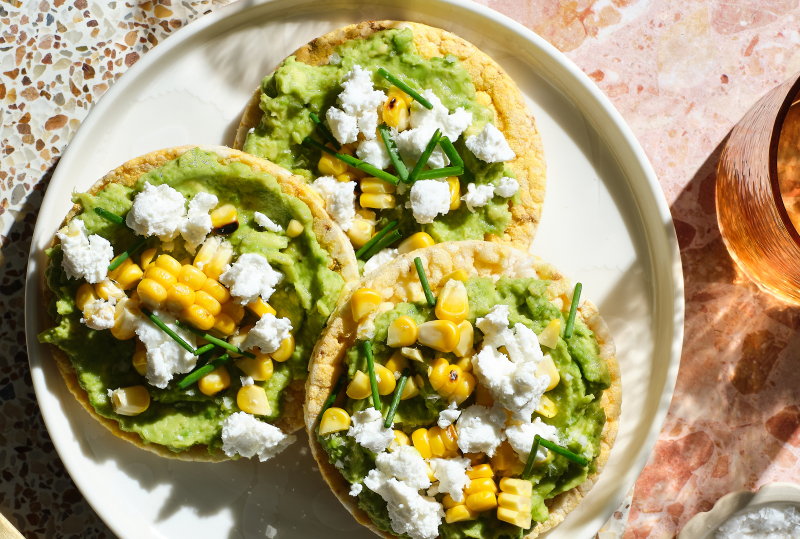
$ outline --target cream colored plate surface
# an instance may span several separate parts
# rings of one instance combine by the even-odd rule
[[[582,72],[549,44],[517,23],[477,4],[440,0],[354,2],[287,0],[248,2],[241,0],[197,21],[146,55],[96,105],[62,157],[44,200],[34,235],[28,273],[26,325],[33,382],[51,437],[73,479],[98,513],[120,537],[207,537],[262,538],[271,525],[281,538],[316,536],[339,537],[369,536],[336,501],[315,470],[304,439],[275,460],[264,464],[245,460],[214,465],[163,460],[116,439],[88,417],[65,388],[47,349],[37,344],[36,335],[44,329],[40,307],[44,250],[69,207],[72,190],[85,190],[105,172],[131,158],[157,148],[192,143],[231,144],[239,116],[258,80],[298,46],[337,27],[363,20],[389,19],[410,20],[444,28],[467,39],[494,57],[517,82],[537,120],[543,138],[548,171],[547,199],[533,251],[584,284],[584,294],[599,306],[617,342],[623,381],[623,407],[620,432],[608,467],[591,493],[549,537],[590,538],[613,512],[644,466],[666,415],[677,372],[683,333],[683,284],[677,244],[669,211],[654,173],[637,141],[612,105]]]

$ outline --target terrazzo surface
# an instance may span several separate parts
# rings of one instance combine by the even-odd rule
[[[707,510],[725,493],[778,480],[800,483],[800,372],[794,366],[800,357],[800,309],[787,306],[760,291],[740,274],[723,246],[716,222],[714,192],[716,167],[725,137],[744,113],[764,92],[800,69],[799,0],[681,1],[677,0],[481,0],[486,5],[533,29],[560,49],[597,83],[629,123],[652,163],[672,211],[681,249],[686,291],[685,341],[676,390],[664,429],[632,495],[598,534],[598,539],[672,538],[695,513]],[[38,209],[57,160],[90,109],[128,67],[177,30],[228,2],[174,0],[134,3],[75,0],[10,1],[0,1],[0,101],[3,110],[0,138],[0,317],[0,511],[27,537],[110,537],[114,536],[87,504],[66,473],[43,424],[33,392],[25,348],[23,301],[25,264]]]

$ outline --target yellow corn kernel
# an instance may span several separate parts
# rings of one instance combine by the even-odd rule
[[[429,463],[426,462],[426,466],[427,470],[426,469],[427,476],[432,483],[437,481],[433,470]]]
[[[99,300],[99,297],[95,290],[95,287],[88,283],[83,283],[78,289],[76,293],[75,302],[77,307],[80,311],[84,311],[85,307],[90,303]]]
[[[137,289],[140,298],[140,302],[145,306],[151,310],[162,309],[167,298],[167,292],[166,288],[154,280],[146,278],[139,282]]]
[[[228,343],[238,348],[240,348],[242,344],[246,338],[248,333],[252,328],[254,326],[245,326],[240,329],[238,334],[230,336],[227,340]],[[231,351],[228,352],[230,356],[236,358],[242,355],[236,352]]]
[[[463,372],[470,372],[472,369],[472,360],[471,354],[461,358],[455,363],[460,367]]]
[[[395,443],[399,446],[407,446],[411,444],[410,440],[407,434],[400,430],[394,429],[394,439]]]
[[[209,294],[221,304],[227,302],[230,298],[230,293],[227,288],[214,279],[207,279],[201,288],[201,290]]]
[[[368,177],[361,180],[360,185],[362,193],[375,194],[391,194],[395,192],[396,186],[390,183],[375,177]]]
[[[369,376],[359,370],[356,374],[353,379],[348,385],[346,392],[347,396],[354,400],[358,400],[366,398],[371,395],[371,386]]]
[[[218,280],[224,269],[231,261],[233,256],[232,247],[226,241],[218,247],[210,261],[203,266],[203,272],[210,278]]]
[[[115,282],[109,279],[102,280],[94,285],[95,291],[100,298],[106,300],[118,300],[125,296],[125,294]]]
[[[353,319],[357,322],[377,309],[381,302],[381,295],[375,290],[368,288],[361,288],[354,292],[351,299],[351,306]]]
[[[146,350],[146,345],[141,341],[137,338],[136,340],[135,338],[135,350],[137,351],[142,350]]]
[[[530,513],[524,513],[500,507],[497,509],[497,517],[498,519],[509,523],[523,529],[530,529],[532,522],[532,517]]]
[[[215,316],[215,320],[212,329],[214,333],[226,337],[235,332],[236,328],[236,323],[229,315],[220,312]]]
[[[224,366],[220,366],[202,377],[198,382],[198,389],[204,394],[208,396],[212,396],[230,387],[230,376]]]
[[[143,271],[137,264],[130,264],[120,273],[118,275],[116,279],[117,283],[124,291],[132,288],[143,278]]]
[[[180,313],[180,319],[186,323],[191,325],[201,330],[206,331],[210,329],[214,326],[215,318],[204,308],[197,304],[193,304]]]
[[[431,236],[424,232],[419,232],[412,235],[399,244],[398,249],[398,254],[404,254],[419,249],[429,247],[435,244],[435,242]]]
[[[457,505],[445,511],[445,521],[448,523],[453,523],[461,521],[473,520],[478,517],[478,513],[471,510],[465,505]]]
[[[177,278],[177,282],[189,286],[193,291],[201,290],[203,285],[208,278],[201,270],[191,265],[184,265],[179,272]]]
[[[418,362],[424,362],[424,359],[419,349],[407,347],[401,347],[401,354],[405,357]]]
[[[458,366],[454,364],[450,364],[445,370],[445,379],[443,384],[438,391],[441,394],[448,396],[453,394],[463,378],[464,374]]]
[[[561,320],[557,318],[550,321],[543,331],[538,336],[538,342],[542,345],[552,349],[556,348],[561,328]]]
[[[360,203],[363,208],[386,209],[394,208],[396,203],[394,195],[386,194],[365,193],[360,196]]]
[[[336,180],[339,182],[346,183],[351,181],[355,181],[357,180],[357,176],[351,172],[348,171],[341,174],[335,176]]]
[[[551,418],[556,416],[558,412],[558,409],[555,403],[545,395],[542,395],[539,405],[535,411],[546,418]]]
[[[221,312],[230,316],[233,321],[237,324],[239,324],[243,318],[245,313],[244,307],[237,302],[232,300],[229,300],[221,304]]]
[[[410,317],[405,315],[399,317],[392,322],[388,328],[387,345],[391,347],[407,347],[411,346],[416,342],[418,330],[416,322]]]
[[[548,354],[543,357],[538,366],[535,374],[537,378],[541,377],[545,375],[549,376],[550,381],[545,391],[549,391],[557,386],[560,381],[560,374],[553,361],[551,356]]]
[[[438,358],[429,369],[428,376],[429,381],[434,390],[438,391],[446,382],[446,375],[449,365],[448,361],[444,358]]]
[[[286,231],[287,236],[291,238],[295,238],[301,234],[304,228],[302,224],[298,220],[292,219],[287,226]]]
[[[496,495],[494,493],[485,491],[483,492],[477,492],[466,497],[466,505],[471,511],[478,512],[482,512],[494,509],[498,506]]]
[[[121,388],[113,391],[110,398],[112,407],[115,413],[126,416],[134,416],[143,412],[149,407],[150,401],[150,397],[147,390],[143,385]]]
[[[375,228],[374,224],[364,219],[355,219],[346,234],[355,248],[361,248],[371,239]]]
[[[440,458],[444,456],[447,451],[442,438],[442,429],[437,426],[433,426],[428,431],[428,441],[433,457]]]
[[[391,372],[401,374],[407,368],[409,368],[409,363],[408,359],[401,354],[400,351],[396,351],[389,360],[388,359],[384,366]]]
[[[476,381],[474,375],[468,372],[463,372],[457,365],[453,365],[460,370],[457,371],[459,376],[455,388],[451,394],[452,396],[459,405],[468,398],[476,387]]]
[[[414,446],[419,452],[423,458],[428,459],[432,458],[433,455],[430,443],[428,430],[424,428],[416,429],[412,434],[411,439]]]
[[[465,358],[472,355],[474,342],[474,330],[472,325],[468,320],[464,320],[458,324],[459,336],[459,341],[453,352],[459,357]],[[462,365],[462,370],[464,370]]]
[[[195,293],[188,285],[177,283],[169,288],[167,292],[166,304],[165,305],[167,309],[173,312],[180,312],[187,308],[195,302]]]
[[[255,385],[244,386],[240,388],[237,394],[237,404],[240,409],[245,412],[254,415],[267,415],[271,412],[271,408],[267,399],[266,393],[263,387]]]
[[[488,478],[492,478],[494,475],[492,468],[489,464],[481,464],[477,466],[473,466],[471,470],[467,470],[466,475],[471,479]]]
[[[360,218],[369,222],[376,223],[376,213],[370,210],[361,208],[363,209],[356,210],[356,215]]]
[[[180,261],[180,263],[182,267],[186,265],[191,265],[192,263],[191,257],[187,257],[189,256],[186,257]]]
[[[237,222],[237,210],[235,206],[231,204],[226,204],[213,210],[210,214],[212,223],[212,227],[218,229],[235,222]]]
[[[260,318],[267,314],[276,315],[276,311],[270,305],[265,302],[260,298],[258,299],[248,304],[247,303],[247,308],[257,316]]]
[[[424,384],[421,379],[422,378],[418,375],[414,377],[410,377],[407,381],[403,392],[401,396],[401,401],[406,400],[412,398],[416,396],[420,393],[420,389]]]
[[[343,174],[348,171],[348,166],[336,157],[332,156],[325,152],[322,152],[318,165],[318,169],[322,175],[331,176],[337,176]]]
[[[180,262],[171,256],[166,254],[162,254],[156,259],[155,264],[158,267],[162,268],[177,277],[180,271],[182,266]]]
[[[120,300],[115,307],[115,322],[114,326],[111,330],[112,335],[119,340],[127,340],[134,337],[140,314],[139,307],[139,302],[131,297]]]
[[[221,244],[220,239],[213,237],[204,242],[197,252],[193,261],[194,266],[202,270],[205,265],[211,261],[217,249]]]
[[[177,282],[177,277],[161,267],[153,266],[145,272],[145,279],[150,279],[157,282],[167,289]]]
[[[461,281],[453,280],[448,280],[438,297],[435,308],[435,315],[441,320],[449,320],[458,325],[467,318],[469,311],[469,305],[467,292],[465,286]]]
[[[503,441],[495,451],[494,455],[490,458],[491,466],[497,475],[502,475],[513,469],[515,465],[519,460],[517,454],[507,441]]]
[[[133,356],[132,363],[135,370],[142,376],[146,375],[147,371],[147,355],[146,350],[137,350]]]
[[[392,371],[391,371],[384,366],[376,363],[374,367],[379,395],[388,395],[394,392],[396,385],[396,380]]]
[[[401,132],[409,127],[409,112],[408,107],[410,104],[405,93],[398,89],[393,94],[394,86],[389,91],[387,98],[381,110],[381,114],[383,122]]]
[[[476,404],[487,407],[492,407],[494,403],[494,399],[486,387],[479,383],[476,388]]]
[[[287,338],[282,341],[279,349],[272,353],[271,356],[275,361],[279,362],[283,362],[287,360],[291,357],[294,352],[295,348],[295,341],[294,337],[291,333]]]
[[[149,269],[157,252],[157,248],[152,248],[146,250],[142,252],[140,259],[140,267],[144,270]]]
[[[482,463],[486,460],[486,455],[483,453],[464,453],[463,457],[470,459],[470,463],[473,468],[478,465]]]
[[[458,439],[457,432],[454,426],[451,424],[446,429],[442,429],[441,440],[443,441],[446,451],[451,453],[459,451],[458,443]]]
[[[532,496],[532,483],[529,481],[507,477],[505,477],[500,480],[500,488],[502,492],[528,497]]]
[[[453,507],[465,505],[465,500],[462,496],[462,501],[457,502],[452,498],[450,494],[444,496],[441,502],[445,510],[449,509]]]
[[[460,183],[458,177],[448,177],[446,181],[447,181],[450,192],[450,210],[455,210],[459,208],[461,203],[460,187]]]
[[[478,492],[490,492],[497,495],[498,489],[496,484],[492,478],[478,478],[471,480],[468,486],[464,491],[467,496]]]
[[[529,514],[531,511],[531,498],[526,496],[522,496],[504,492],[501,492],[497,497],[497,502],[499,506],[510,510]]]
[[[200,290],[195,292],[195,304],[201,306],[213,316],[218,316],[221,312],[221,305],[215,298],[205,291]]]
[[[114,270],[107,272],[107,278],[116,281],[120,274],[129,266],[134,263],[129,256],[118,266]],[[120,255],[112,259],[112,263],[118,259]]]
[[[246,374],[251,377],[256,381],[267,381],[273,376],[273,363],[271,358],[266,354],[256,353],[256,359],[243,357],[236,361],[236,366]]]
[[[445,353],[453,351],[458,344],[459,340],[458,328],[456,324],[448,320],[434,320],[421,324],[418,328],[418,341],[421,345],[426,346]]]
[[[331,433],[349,429],[351,423],[351,419],[349,415],[344,409],[336,407],[332,407],[327,409],[320,420],[319,435],[323,436]]]

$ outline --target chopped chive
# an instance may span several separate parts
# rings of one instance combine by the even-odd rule
[[[399,183],[399,178],[370,164],[348,155],[337,152],[306,136],[303,142],[304,146],[319,150],[327,153],[335,157],[348,165],[368,173],[373,176],[395,185]]]
[[[185,341],[179,336],[154,314],[148,309],[144,307],[141,307],[141,312],[147,316],[151,321],[174,340],[182,347],[194,355],[195,351],[194,348]],[[180,325],[180,323],[176,321],[176,325]]]
[[[397,383],[394,395],[384,423],[384,428],[391,428],[393,419],[402,396],[407,381],[410,376],[410,371],[407,367],[403,372]]]
[[[108,271],[113,271],[118,267],[136,251],[144,245],[147,241],[147,237],[140,237],[132,246],[125,251],[119,255],[110,263],[108,267]]]
[[[419,175],[422,171],[422,169],[427,163],[432,153],[440,139],[441,133],[439,129],[437,129],[428,143],[421,155],[414,168],[409,175],[406,183],[412,184],[417,180]]]
[[[367,252],[364,256],[364,260],[368,260],[379,252],[393,243],[397,241],[402,238],[402,234],[400,230],[395,230],[386,236],[374,245],[371,250]]]
[[[416,257],[414,261],[420,280],[423,289],[426,297],[427,302],[430,307],[434,307],[436,302],[435,297],[434,297],[430,288],[423,268],[422,261],[420,257]]]
[[[356,253],[356,257],[359,258],[367,252],[387,234],[394,227],[398,224],[398,220],[394,220],[389,223],[378,233],[374,236],[360,249]]]
[[[207,374],[226,363],[230,360],[230,356],[226,353],[221,356],[210,363],[195,370],[184,378],[177,384],[180,389],[184,389],[200,379]]]
[[[572,452],[561,446],[544,439],[539,440],[540,445],[582,466],[586,466],[589,461],[586,459]]]
[[[315,124],[325,138],[334,146],[336,150],[340,150],[341,146],[340,144],[333,135],[324,125],[321,120],[317,117],[315,113],[309,111],[309,116]]]
[[[209,343],[204,346],[195,350],[195,355],[200,355],[213,349],[216,346],[212,343]]]
[[[521,479],[528,480],[530,479],[540,443],[541,438],[538,434],[535,435],[531,450],[527,459],[525,467],[521,475]]]
[[[401,181],[406,182],[409,174],[407,169],[399,154],[389,128],[386,124],[380,124],[378,127],[383,141],[389,155],[391,161],[396,170]]]
[[[128,228],[124,218],[109,211],[101,207],[97,207],[93,209],[97,215],[106,220],[113,223]]]
[[[455,176],[461,176],[464,172],[464,167],[453,166],[451,167],[447,167],[429,170],[420,172],[417,177],[418,180],[427,179],[431,179]]]
[[[253,354],[242,350],[234,346],[223,340],[216,338],[211,335],[180,321],[176,321],[176,325],[191,332],[216,345],[230,351],[235,352],[252,359],[257,357]]]
[[[565,339],[569,339],[571,336],[573,331],[574,323],[581,293],[582,287],[582,283],[577,283],[574,290],[572,301],[570,308],[569,316],[566,324],[564,336]]]
[[[347,372],[344,372],[339,378],[333,389],[331,393],[326,400],[322,409],[319,415],[319,418],[332,406],[336,399],[341,389],[345,383],[347,379]]]
[[[385,79],[412,97],[427,109],[432,111],[433,105],[414,90],[384,69],[385,68],[379,68],[378,73]]]
[[[441,137],[439,142],[445,154],[454,166],[460,167],[464,168],[464,163],[462,159],[456,150],[449,138],[445,136]]]
[[[375,409],[379,411],[381,410],[381,404],[378,391],[376,375],[375,374],[373,353],[371,343],[369,340],[365,340],[363,346],[366,358],[372,393],[373,404]]]

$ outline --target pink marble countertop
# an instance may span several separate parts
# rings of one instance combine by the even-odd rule
[[[715,173],[722,145],[729,131],[758,97],[800,68],[799,0],[694,0],[480,0],[482,4],[512,17],[549,40],[590,76],[614,103],[635,133],[654,166],[673,214],[681,248],[686,289],[686,320],[683,356],[673,402],[657,445],[630,498],[598,534],[598,539],[672,538],[695,513],[707,510],[725,493],[774,481],[800,482],[800,372],[792,364],[800,355],[800,309],[788,307],[758,290],[741,275],[722,244],[715,215]],[[0,316],[0,511],[28,537],[109,537],[113,535],[83,499],[65,471],[45,430],[29,378],[23,319],[24,274],[30,239],[42,196],[59,157],[91,107],[130,65],[181,27],[228,2],[165,0],[135,3],[76,0],[3,0],[0,4],[0,243]]]

